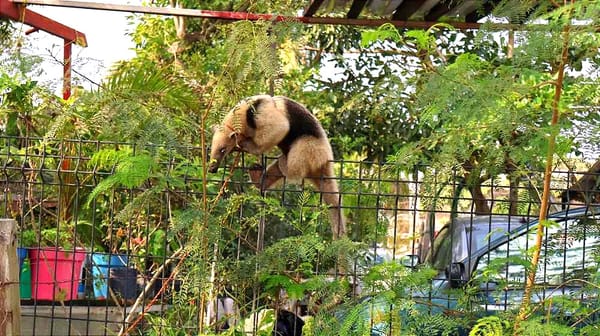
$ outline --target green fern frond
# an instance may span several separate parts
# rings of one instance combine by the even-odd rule
[[[509,330],[509,321],[500,319],[498,316],[489,316],[479,319],[473,327],[468,336],[503,336],[507,334]]]
[[[199,227],[203,220],[206,214],[197,206],[191,206],[191,207],[174,211],[173,214],[171,224],[173,233],[176,234],[184,230],[188,232],[194,231],[196,227]]]
[[[97,152],[98,155],[92,158],[93,162],[100,166],[109,167],[114,167],[114,171],[112,175],[101,181],[92,191],[88,197],[88,205],[99,195],[117,187],[134,188],[140,186],[154,176],[157,165],[152,156],[146,154],[134,155],[134,156],[123,154],[118,151],[108,150]]]
[[[130,97],[135,97],[138,102],[149,102],[160,100],[167,106],[173,107],[192,106],[197,99],[189,87],[185,86],[180,79],[174,78],[172,73],[166,69],[158,68],[153,64],[147,64],[143,66],[128,66],[113,72],[107,81],[104,86],[105,93],[110,93],[114,96],[123,98]]]
[[[115,215],[115,220],[119,222],[126,223],[133,218],[142,211],[144,211],[146,205],[153,199],[158,195],[161,195],[163,191],[163,186],[157,186],[144,191],[141,194],[137,195],[131,201],[126,204],[124,208]]]
[[[139,187],[152,176],[157,166],[153,158],[148,155],[143,154],[141,155],[137,155],[124,158],[116,167],[114,176],[117,180],[117,182],[127,188]]]
[[[93,201],[95,199],[100,195],[105,193],[113,189],[116,185],[117,184],[116,179],[111,176],[99,182],[89,195],[86,204],[88,207]]]
[[[531,9],[539,2],[532,0],[504,0],[497,5],[494,9],[493,14],[497,17],[503,17],[508,18],[510,22],[522,23],[526,21],[530,18],[531,14]]]
[[[348,335],[367,336],[371,334],[371,322],[369,318],[364,316],[366,312],[370,312],[369,308],[368,303],[361,303],[363,304],[358,304],[350,309],[345,316],[343,322],[340,327],[339,331],[339,335]]]
[[[90,164],[94,166],[98,169],[108,169],[112,170],[115,166],[125,158],[131,155],[131,150],[127,148],[122,148],[118,150],[114,149],[102,149],[94,153],[90,159]]]
[[[308,190],[304,190],[299,196],[298,199],[298,203],[299,207],[303,207],[306,206],[309,202],[313,194],[312,192]]]
[[[216,106],[230,106],[232,100],[238,101],[257,92],[267,92],[269,80],[277,78],[281,70],[280,60],[274,47],[278,42],[278,37],[271,22],[261,21],[256,22],[244,21],[239,21],[227,27],[227,39],[224,46],[225,54],[229,55],[228,60],[223,69],[223,79],[219,84],[218,90],[224,92],[222,96],[223,101],[217,102]]]
[[[441,314],[416,313],[411,315],[406,324],[405,328],[409,329],[411,334],[415,336],[420,336],[441,335],[445,336],[450,335],[458,335],[458,331],[461,321],[455,317],[451,317]]]
[[[515,334],[518,334],[524,336],[571,336],[576,335],[572,327],[551,321],[548,321],[542,317],[531,317],[520,324],[518,329]],[[503,321],[507,324],[508,324],[508,321]]]

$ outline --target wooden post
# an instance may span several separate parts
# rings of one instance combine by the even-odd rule
[[[17,224],[14,219],[0,219],[0,335],[12,336],[16,336],[20,335],[20,301],[19,278],[19,264],[16,249],[16,232]]]

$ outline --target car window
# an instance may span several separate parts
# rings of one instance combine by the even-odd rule
[[[459,261],[469,257],[474,252],[488,245],[492,241],[506,234],[508,229],[507,224],[478,222],[462,226],[461,229],[454,232],[453,255],[452,254],[453,261]]]
[[[431,264],[433,268],[442,271],[451,263],[463,260],[476,251],[487,245],[491,241],[507,234],[509,221],[496,221],[489,223],[487,218],[485,221],[459,222],[455,222],[455,228],[450,236],[450,224],[443,226],[436,235],[431,249],[429,250],[425,261]]]
[[[598,272],[598,264],[600,260],[600,223],[598,217],[591,217],[584,216],[550,223],[545,232],[538,267],[535,278],[536,285],[548,285],[552,286],[567,285],[577,285],[576,279],[588,280]],[[527,251],[534,247],[536,235],[536,228],[531,229],[486,253],[479,259],[476,266],[477,273],[482,280],[502,283],[504,288],[523,287],[526,281],[525,269],[531,264]]]
[[[469,255],[474,252],[486,246],[488,246],[489,242],[493,241],[507,234],[508,226],[502,226],[492,225],[491,228],[487,226],[475,226],[471,231],[469,226],[466,229],[465,235],[472,241],[471,246],[471,251],[469,251]]]

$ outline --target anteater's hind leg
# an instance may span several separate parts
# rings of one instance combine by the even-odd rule
[[[331,227],[334,239],[340,238],[346,235],[346,228],[345,219],[342,212],[341,205],[341,196],[338,189],[337,181],[332,177],[333,173],[329,174],[329,176],[313,177],[308,178],[316,187],[321,193],[323,202],[327,204],[329,208]],[[285,176],[287,166],[285,156],[281,156],[277,161],[273,163],[263,172],[263,167],[258,165],[250,169],[249,173],[252,181],[262,192],[268,189]],[[328,172],[331,169],[324,169],[324,172]]]
[[[323,202],[329,205],[330,218],[333,237],[335,239],[342,237],[346,235],[345,219],[341,210],[341,200],[337,182],[334,178],[334,172],[331,151],[328,145],[323,144],[322,140],[311,138],[305,138],[304,141],[296,143],[290,150],[287,156],[287,165],[280,165],[280,167],[287,167],[287,171],[284,171],[285,176],[291,179],[299,179],[304,178],[310,180],[321,193]]]
[[[276,161],[269,165],[265,171],[263,166],[257,164],[251,168],[250,167],[249,173],[251,180],[256,187],[263,191],[268,189],[281,179],[286,176],[285,174],[287,170],[287,161],[285,155],[281,155]]]

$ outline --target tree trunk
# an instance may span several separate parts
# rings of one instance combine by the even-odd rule
[[[475,215],[487,215],[491,213],[491,210],[487,202],[487,199],[483,193],[481,185],[481,181],[477,181],[475,184],[468,186],[468,188],[472,196],[475,207]]]

